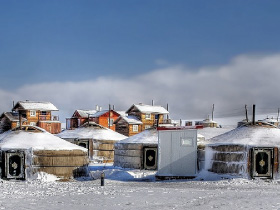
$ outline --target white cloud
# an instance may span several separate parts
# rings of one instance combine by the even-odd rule
[[[205,117],[211,112],[212,104],[215,104],[215,112],[222,113],[236,109],[243,109],[245,104],[251,105],[255,103],[259,106],[280,107],[280,101],[278,94],[280,91],[279,85],[280,73],[280,54],[258,56],[242,55],[235,58],[229,63],[223,66],[209,67],[202,67],[195,70],[190,70],[183,66],[171,66],[167,68],[159,69],[128,79],[118,78],[102,77],[88,81],[74,82],[61,82],[36,84],[23,86],[14,91],[0,90],[0,111],[9,111],[12,105],[12,101],[25,100],[25,99],[34,100],[49,101],[56,105],[60,111],[61,121],[65,122],[65,117],[70,117],[73,113],[75,109],[94,109],[97,104],[103,106],[103,109],[107,108],[109,103],[114,104],[117,110],[127,110],[132,104],[141,102],[150,104],[153,99],[156,103],[165,107],[168,102],[172,118],[180,119],[184,119],[196,117],[201,118]]]

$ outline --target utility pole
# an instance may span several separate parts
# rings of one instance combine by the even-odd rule
[[[109,115],[108,122],[109,120],[108,125],[109,130],[110,128],[111,124],[110,126],[111,122],[111,116],[110,118],[111,112],[111,105],[109,103]]]
[[[256,106],[257,105],[253,104],[253,117],[252,124],[255,125],[255,110]]]

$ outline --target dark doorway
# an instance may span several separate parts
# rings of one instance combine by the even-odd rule
[[[157,168],[157,148],[144,148],[144,169],[149,170],[156,170]]]
[[[24,179],[25,175],[24,168],[24,152],[22,151],[6,151],[5,154],[5,174],[6,178],[11,179]]]
[[[273,148],[253,148],[252,153],[252,161],[253,165],[252,176],[255,177],[261,177],[272,178],[273,176]]]

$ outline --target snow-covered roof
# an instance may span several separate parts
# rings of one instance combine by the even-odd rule
[[[119,118],[121,118],[127,122],[129,124],[143,124],[137,117],[133,116],[122,116]]]
[[[137,143],[154,144],[158,144],[158,134],[157,130],[153,128],[154,129],[149,129],[145,130],[142,132],[132,136],[120,142],[118,142],[119,144],[128,143]]]
[[[206,123],[218,123],[210,119],[205,119],[201,122]]]
[[[169,114],[169,113],[164,107],[160,106],[156,106],[141,104],[133,104],[131,108],[129,110],[134,106],[142,113],[146,113],[150,114],[148,113],[161,114]]]
[[[126,111],[114,111],[117,113],[121,116],[127,116]]]
[[[96,113],[98,111],[94,110],[76,110],[76,112],[78,112],[80,116],[84,118],[88,117],[88,115],[92,115]]]
[[[92,115],[90,116],[93,117],[99,117],[108,112],[110,111],[108,110],[102,110],[104,111],[99,111],[95,113]]]
[[[58,111],[58,110],[52,103],[48,102],[44,102],[28,101],[20,101],[14,106],[13,110],[18,110],[16,109],[23,110],[32,110],[49,111]]]
[[[214,137],[208,141],[211,144],[239,144],[257,146],[280,146],[280,129],[276,128],[271,128],[259,126],[242,126],[235,129],[215,137]]]
[[[234,126],[224,126],[221,128],[216,128],[204,127],[203,129],[199,129],[197,130],[198,134],[200,134],[204,136],[206,140],[210,139],[214,137],[225,133],[234,129],[236,127]]]
[[[2,150],[15,149],[24,149],[43,150],[82,150],[86,152],[88,150],[84,148],[68,142],[60,138],[41,129],[42,130],[40,132],[36,132],[21,130],[8,131],[0,135],[0,146]]]
[[[124,139],[127,138],[127,137],[112,130],[104,127],[103,128],[99,127],[96,127],[91,126],[87,127],[83,127],[77,128],[73,130],[65,130],[58,134],[56,135],[59,137],[65,139],[77,139],[75,138],[82,139],[89,139],[104,140],[108,140],[119,141]]]

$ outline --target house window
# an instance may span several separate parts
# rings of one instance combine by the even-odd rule
[[[32,116],[36,116],[36,111],[34,110],[30,110],[30,114],[31,118]]]
[[[108,126],[113,126],[114,121],[115,120],[110,118],[110,120],[108,117]]]
[[[41,115],[47,115],[47,112],[45,111],[41,111]]]
[[[151,119],[151,114],[145,114],[145,119]]]
[[[133,132],[138,132],[138,125],[133,125],[133,130],[132,128]]]
[[[145,129],[148,129],[152,127],[149,125],[145,125]]]
[[[36,126],[36,122],[30,122],[31,127],[32,126]]]

